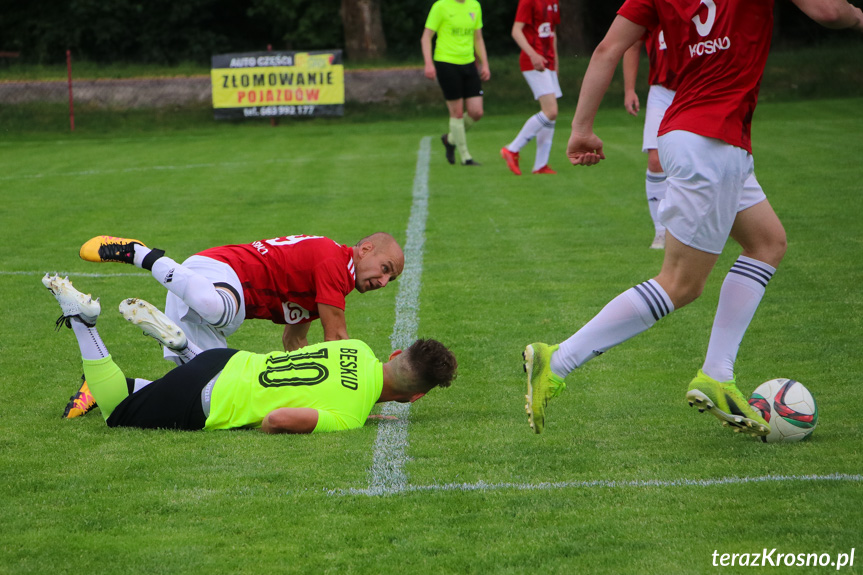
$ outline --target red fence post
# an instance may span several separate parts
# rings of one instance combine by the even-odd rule
[[[74,131],[75,128],[74,121],[73,90],[72,85],[71,56],[71,52],[68,48],[66,52],[68,81],[69,103],[70,125],[70,131]]]

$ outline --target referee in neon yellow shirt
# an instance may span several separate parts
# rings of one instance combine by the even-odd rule
[[[229,349],[213,349],[204,352],[155,381],[127,378],[112,359],[95,327],[101,308],[99,301],[77,291],[68,279],[45,275],[43,282],[59,302],[62,310],[57,326],[65,322],[75,333],[81,353],[85,377],[108,425],[114,427],[160,428],[188,430],[259,428],[268,433],[313,433],[345,430],[362,427],[375,403],[389,401],[414,402],[435,387],[449,387],[458,367],[454,355],[439,341],[421,338],[406,349],[393,352],[386,363],[380,362],[366,344],[358,340],[338,340],[307,346],[295,351],[260,354]],[[134,322],[164,345],[185,345],[185,337],[179,327],[152,305],[140,300],[125,300],[139,307],[141,313]]]
[[[446,153],[447,162],[455,164],[455,150],[458,150],[462,165],[471,166],[481,165],[469,154],[465,132],[483,116],[482,82],[491,79],[486,50],[482,34],[482,12],[478,0],[437,0],[430,10],[421,40],[421,45],[425,64],[424,71],[426,78],[437,79],[445,98],[449,113],[449,132],[441,137]],[[432,55],[432,37],[437,36],[436,44]],[[463,116],[466,108],[468,117]],[[479,58],[479,70],[476,62]]]

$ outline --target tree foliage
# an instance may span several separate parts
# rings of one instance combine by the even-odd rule
[[[342,23],[342,0],[146,0],[39,0],[35,2],[0,0],[0,50],[21,52],[23,62],[54,63],[63,61],[66,48],[72,49],[77,58],[100,62],[130,62],[168,64],[184,61],[207,63],[212,54],[264,50],[270,45],[275,49],[299,50],[345,48],[345,35]],[[582,0],[560,0],[564,21],[559,31],[561,50],[566,55],[588,53],[602,37],[621,2]],[[432,0],[389,0],[380,4],[387,59],[416,61],[420,59],[419,40]],[[484,39],[491,55],[515,54],[518,50],[510,35],[518,0],[495,1],[483,0]],[[777,42],[811,42],[836,35],[821,29],[809,21],[789,2],[777,2]],[[346,22],[347,27],[359,24],[349,17]],[[361,0],[343,0],[357,5]]]

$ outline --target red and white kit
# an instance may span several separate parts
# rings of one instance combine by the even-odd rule
[[[317,304],[329,305],[345,310],[345,297],[356,287],[352,248],[324,237],[298,235],[257,241],[247,244],[220,246],[201,251],[198,255],[226,263],[235,271],[241,284],[245,308],[245,319],[266,319],[278,324],[306,323],[319,318]]]
[[[683,130],[718,139],[751,152],[751,121],[756,106],[759,87],[770,46],[770,34],[764,32],[772,30],[774,0],[662,0],[627,0],[618,12],[622,17],[650,29],[662,27],[671,69],[676,71],[679,78],[676,97],[666,113],[659,135],[675,130]]]
[[[546,68],[550,70],[556,70],[556,63],[554,45],[554,37],[556,28],[560,22],[560,14],[557,0],[520,0],[514,21],[524,23],[523,33],[530,46],[541,56],[547,60]],[[529,57],[522,51],[520,57],[520,66],[521,72],[535,70]]]

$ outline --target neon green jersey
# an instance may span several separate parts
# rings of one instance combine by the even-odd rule
[[[367,345],[359,340],[341,340],[312,345],[293,352],[277,352],[261,354],[239,351],[228,362],[213,386],[209,413],[204,429],[258,428],[268,413],[281,407],[310,408],[318,410],[318,422],[313,432],[345,430],[363,426],[373,406],[380,397],[383,379],[382,365]]]
[[[445,62],[453,64],[468,64],[475,61],[475,52],[474,37],[475,31],[482,28],[482,17],[480,3],[476,0],[465,0],[461,2],[454,0],[438,0],[433,4],[424,27],[436,32],[437,38],[433,57],[435,61]]]

